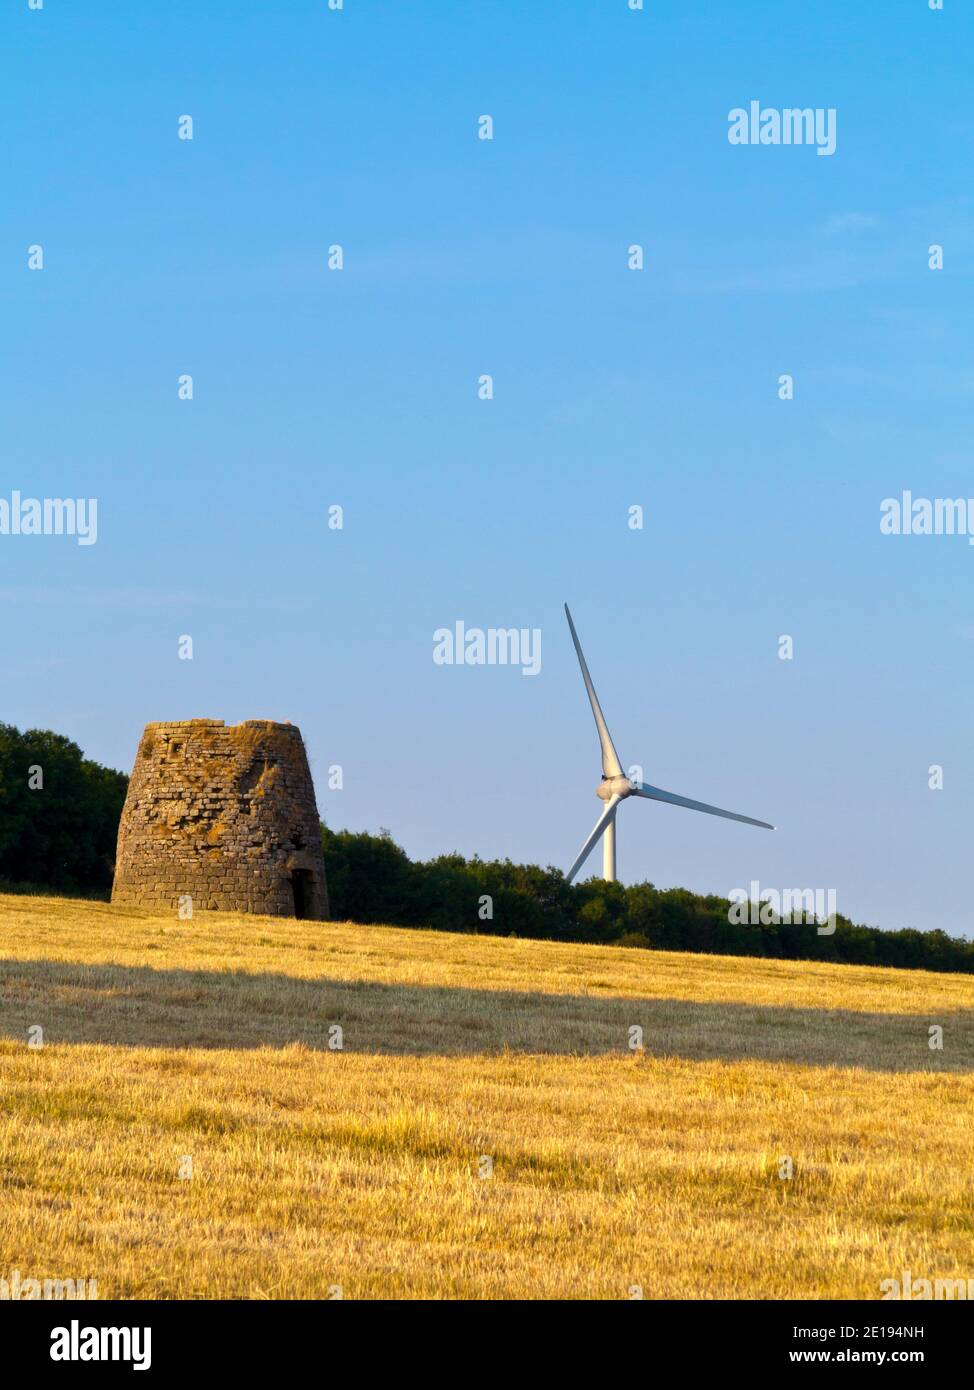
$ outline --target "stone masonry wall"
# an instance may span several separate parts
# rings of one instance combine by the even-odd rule
[[[140,743],[120,824],[112,902],[175,908],[183,895],[191,895],[193,908],[327,919],[328,901],[317,808],[303,740],[295,725],[253,720],[227,727],[222,721],[199,719],[147,725]]]

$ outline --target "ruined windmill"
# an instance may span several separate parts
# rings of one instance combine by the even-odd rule
[[[187,902],[202,910],[239,911],[322,920],[328,917],[328,901],[318,813],[305,749],[299,728],[287,723],[248,721],[229,727],[219,720],[199,720],[147,724],[139,746],[120,823],[112,902],[150,907],[176,907]]]

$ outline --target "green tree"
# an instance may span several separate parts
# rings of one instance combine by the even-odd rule
[[[118,827],[127,787],[127,777],[84,758],[79,747],[65,736],[42,730],[19,731],[13,725],[0,724],[0,879],[56,888],[104,891],[111,886]]]

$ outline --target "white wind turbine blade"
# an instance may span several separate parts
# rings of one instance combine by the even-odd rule
[[[615,810],[622,798],[614,794],[605,804],[605,808],[583,845],[565,878],[570,883],[588,856],[603,833]]]
[[[622,768],[612,741],[591,679],[570,612],[566,602],[565,611],[595,720],[602,751],[602,767],[604,778],[623,775]]]
[[[776,828],[772,824],[671,793],[648,784],[634,783],[632,789],[635,795],[684,807],[698,811],[773,830]]]

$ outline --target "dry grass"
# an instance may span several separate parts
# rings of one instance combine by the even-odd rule
[[[97,1277],[101,1297],[325,1297],[338,1284],[346,1297],[617,1297],[638,1283],[648,1297],[878,1297],[880,1281],[907,1267],[926,1277],[974,1277],[970,1155],[974,1109],[974,977],[697,956],[205,914],[190,923],[96,903],[0,896],[0,1276]],[[928,1049],[928,1025],[944,1025],[944,1051]],[[630,1026],[643,1027],[645,1051],[628,1050]],[[329,1050],[329,1028],[344,1029],[344,1051]],[[27,1047],[28,1028],[43,1026],[44,1047]],[[193,1157],[193,1180],[178,1178],[182,1155]],[[777,1175],[784,1154],[796,1165],[790,1182]],[[481,1155],[494,1159],[494,1177],[478,1177]]]

